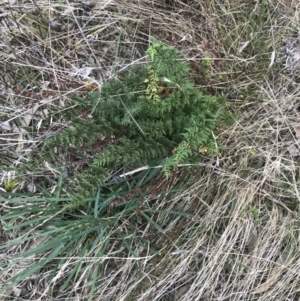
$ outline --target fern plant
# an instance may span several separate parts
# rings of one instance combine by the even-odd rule
[[[116,78],[104,83],[101,92],[92,92],[85,96],[74,95],[73,99],[78,103],[76,109],[70,109],[67,113],[67,117],[73,122],[71,126],[57,135],[46,141],[45,146],[61,145],[66,150],[70,145],[79,151],[83,146],[87,149],[97,149],[93,155],[93,159],[86,172],[80,174],[80,186],[85,197],[91,192],[104,183],[111,171],[121,167],[128,166],[136,167],[141,165],[161,162],[165,176],[169,176],[172,169],[176,169],[179,164],[197,161],[201,159],[201,151],[204,147],[208,152],[215,152],[216,144],[213,138],[213,131],[220,121],[224,113],[224,103],[222,99],[209,95],[205,95],[191,83],[187,76],[189,71],[189,65],[185,62],[181,53],[176,50],[158,42],[153,42],[147,51],[149,61],[145,67],[137,66]],[[82,112],[86,112],[84,118]]]

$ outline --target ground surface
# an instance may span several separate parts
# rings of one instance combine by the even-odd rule
[[[299,267],[300,263],[299,240],[299,140],[300,136],[299,107],[299,24],[300,7],[298,1],[199,1],[142,1],[102,0],[93,5],[88,1],[12,1],[0,1],[1,38],[0,43],[0,143],[1,257],[1,300],[230,300],[299,300]],[[209,94],[225,96],[228,109],[236,120],[229,126],[222,126],[215,131],[216,139],[222,147],[217,155],[207,155],[199,167],[187,174],[181,170],[168,182],[160,181],[148,185],[143,205],[148,207],[139,221],[139,208],[133,213],[120,216],[106,215],[107,228],[95,236],[97,226],[80,211],[67,215],[60,215],[60,204],[67,201],[69,197],[63,186],[63,179],[72,176],[65,173],[62,162],[49,162],[36,159],[45,140],[69,125],[65,120],[52,116],[68,109],[74,105],[70,96],[74,91],[83,96],[91,90],[101,90],[102,82],[117,76],[131,65],[142,63],[152,37],[181,51],[191,66],[190,78],[198,88]],[[141,192],[130,188],[128,194],[118,197],[107,212],[112,212],[121,201],[127,201]],[[73,174],[82,169],[87,162],[76,161],[68,154],[68,164]],[[139,238],[139,243],[127,239],[134,236]],[[93,155],[88,152],[84,160]],[[56,217],[65,218],[59,222]]]

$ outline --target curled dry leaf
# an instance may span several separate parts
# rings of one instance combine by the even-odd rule
[[[30,182],[27,186],[27,190],[31,193],[35,193],[37,189],[37,188],[34,182]]]
[[[251,235],[250,235],[248,240],[247,243],[247,248],[249,253],[252,253],[254,250],[257,244],[258,237],[257,232],[257,231],[253,226],[253,229]]]
[[[60,31],[62,27],[62,25],[55,19],[50,19],[48,23],[49,23],[50,28],[56,31]]]
[[[22,291],[23,290],[17,287],[15,285],[12,289],[15,296],[16,297],[20,297]]]
[[[296,145],[290,145],[287,150],[288,150],[289,154],[292,156],[298,156],[300,153]]]
[[[295,132],[296,138],[300,138],[300,125],[296,125],[298,126],[294,126],[294,130]]]
[[[1,123],[0,126],[0,131],[10,131],[12,129],[10,123],[7,121],[5,121]]]
[[[40,105],[39,104],[35,104],[32,109],[27,112],[27,113],[23,115],[23,119],[25,124],[25,126],[29,126],[30,123],[33,118],[33,117],[37,111]]]

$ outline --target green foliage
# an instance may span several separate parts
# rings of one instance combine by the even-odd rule
[[[117,78],[104,83],[101,92],[93,92],[83,97],[74,94],[73,99],[77,104],[76,109],[71,109],[67,112],[67,116],[72,122],[71,126],[46,142],[46,146],[60,145],[66,149],[71,145],[78,150],[83,147],[92,149],[96,144],[102,148],[93,154],[93,160],[87,171],[80,175],[80,186],[83,199],[89,196],[87,192],[94,192],[99,186],[105,182],[110,172],[124,166],[134,168],[146,164],[162,163],[165,176],[169,177],[171,170],[177,168],[179,164],[198,161],[202,158],[200,149],[206,148],[208,152],[216,152],[216,144],[213,138],[213,132],[224,114],[224,105],[222,99],[209,95],[204,95],[199,89],[195,88],[187,77],[189,66],[183,59],[183,55],[176,50],[154,41],[147,51],[149,58],[148,66],[136,66]],[[84,116],[81,112],[86,112]]]
[[[4,180],[4,188],[7,192],[12,191],[18,182],[18,179],[16,178],[12,179],[8,179]]]
[[[93,281],[100,282],[103,269],[91,273],[94,269],[95,265],[99,266],[99,260],[106,254],[114,254],[113,256],[122,258],[124,253],[136,258],[140,256],[138,252],[144,250],[153,255],[159,254],[159,250],[153,249],[150,241],[145,235],[143,229],[149,228],[155,232],[164,232],[174,215],[184,217],[191,216],[191,214],[173,210],[158,210],[152,209],[146,204],[152,198],[145,199],[150,190],[142,190],[141,187],[148,187],[157,190],[157,175],[161,172],[156,168],[141,171],[130,177],[130,182],[126,177],[117,182],[109,180],[95,192],[94,197],[85,199],[85,210],[75,210],[75,201],[63,195],[60,183],[58,184],[55,196],[44,196],[25,193],[21,194],[0,191],[0,200],[10,205],[2,213],[2,222],[6,233],[19,234],[0,246],[0,252],[14,247],[18,248],[25,244],[33,245],[20,255],[21,259],[17,258],[14,251],[8,265],[2,266],[2,273],[8,273],[12,269],[16,271],[0,290],[0,294],[17,285],[43,268],[51,271],[51,279],[57,279],[49,284],[52,290],[56,285],[62,291],[80,281],[80,277],[85,275],[86,281],[82,283],[85,288],[90,287]],[[157,213],[165,213],[168,217],[158,225],[157,219]],[[28,260],[32,263],[26,267],[20,269],[20,261]],[[176,190],[171,187],[168,191],[170,197],[175,195]],[[64,270],[67,265],[68,271]],[[94,258],[88,261],[87,258]]]

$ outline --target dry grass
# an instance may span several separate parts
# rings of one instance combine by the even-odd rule
[[[106,255],[100,258],[68,257],[63,266],[50,265],[21,282],[16,288],[4,290],[11,277],[37,258],[17,259],[22,252],[42,243],[41,241],[23,243],[19,246],[8,246],[9,241],[15,239],[18,233],[1,231],[1,240],[6,248],[1,251],[1,267],[6,272],[1,273],[2,300],[177,300],[296,300],[300,299],[299,272],[300,265],[299,234],[299,98],[297,70],[290,71],[275,62],[270,66],[273,50],[278,58],[283,56],[282,41],[294,39],[294,31],[299,25],[299,2],[294,0],[270,1],[216,1],[149,1],[131,0],[99,1],[89,13],[73,2],[3,1],[0,20],[2,25],[0,54],[1,66],[0,116],[1,184],[4,192],[4,180],[13,175],[16,168],[25,166],[45,138],[65,126],[60,119],[52,120],[49,112],[65,110],[72,105],[69,95],[75,91],[83,94],[92,89],[99,89],[103,81],[115,76],[130,65],[144,62],[144,51],[153,37],[182,51],[192,67],[191,79],[202,89],[210,93],[227,95],[229,108],[236,115],[236,122],[228,128],[220,129],[217,139],[223,147],[219,155],[207,158],[195,175],[189,180],[189,184],[174,197],[163,199],[156,209],[177,209],[193,214],[188,217],[159,214],[156,220],[161,223],[168,221],[164,235],[149,226],[137,230],[137,234],[151,241],[148,252],[142,251],[136,246],[137,258],[118,253],[119,244],[112,244]],[[56,191],[58,172],[47,164],[19,175],[15,191],[32,190],[28,185],[34,183],[39,193],[44,188],[47,192]],[[74,266],[82,264],[85,264],[75,281],[59,291],[60,286],[70,274]],[[7,212],[8,206],[4,199],[10,195],[3,193],[1,197],[3,212]],[[209,73],[203,69],[203,58],[209,58]],[[159,254],[150,253],[150,248],[159,250]],[[10,221],[3,221],[3,230]],[[56,267],[54,279],[51,273]]]

